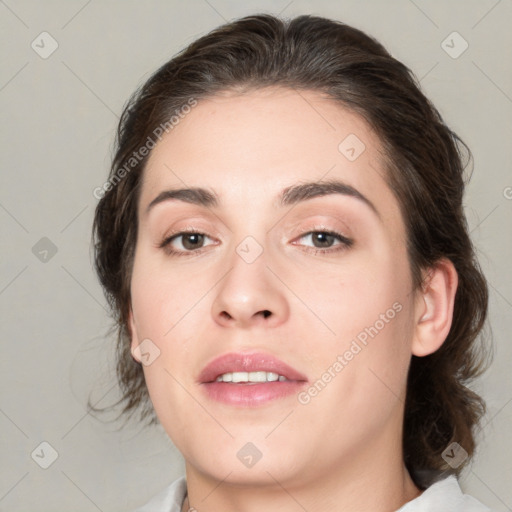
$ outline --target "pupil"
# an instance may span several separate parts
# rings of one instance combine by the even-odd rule
[[[330,246],[333,240],[333,235],[332,235],[325,233],[316,233],[316,241],[320,242],[322,248],[323,247]]]
[[[197,248],[197,244],[202,241],[204,235],[198,234],[188,234],[184,237],[183,242],[183,246],[188,249],[192,249]],[[193,238],[192,243],[189,243]]]

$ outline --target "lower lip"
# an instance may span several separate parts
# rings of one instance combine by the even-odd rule
[[[281,399],[298,393],[302,387],[306,384],[304,381],[276,381],[264,383],[234,383],[217,382],[203,383],[202,385],[210,399],[223,403],[235,406],[248,407],[263,405],[275,400]]]

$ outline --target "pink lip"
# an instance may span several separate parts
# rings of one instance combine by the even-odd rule
[[[215,359],[206,366],[200,374],[198,380],[202,383],[209,383],[214,381],[220,375],[230,372],[245,372],[264,371],[277,373],[285,377],[291,381],[307,381],[306,377],[282,361],[268,354],[260,353],[245,354],[239,353],[229,353]]]
[[[302,374],[282,361],[268,354],[260,353],[245,354],[239,353],[229,353],[215,359],[204,368],[199,376],[198,381],[211,399],[231,405],[246,406],[255,406],[296,393],[306,384],[307,378]],[[287,381],[280,381],[261,383],[238,383],[216,382],[218,376],[229,372],[250,372],[252,371],[262,371],[273,372],[286,377]]]

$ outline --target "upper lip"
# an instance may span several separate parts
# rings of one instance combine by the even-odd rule
[[[217,377],[225,373],[240,372],[251,372],[262,371],[273,372],[283,376],[287,379],[293,381],[307,381],[306,377],[298,371],[272,355],[264,353],[229,353],[218,357],[205,366],[201,372],[198,379],[200,383],[206,383],[215,381]]]

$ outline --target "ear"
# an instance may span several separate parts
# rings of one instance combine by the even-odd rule
[[[132,306],[130,304],[130,310],[128,318],[128,324],[130,329],[131,337],[131,353],[132,357],[136,362],[141,363],[140,350],[135,350],[139,344],[139,338],[137,333],[137,329],[135,323]]]
[[[423,285],[418,292],[415,308],[415,327],[412,348],[413,355],[421,357],[433,353],[440,348],[448,335],[451,327],[456,293],[458,282],[458,275],[452,262],[447,259],[441,259],[429,270]]]

